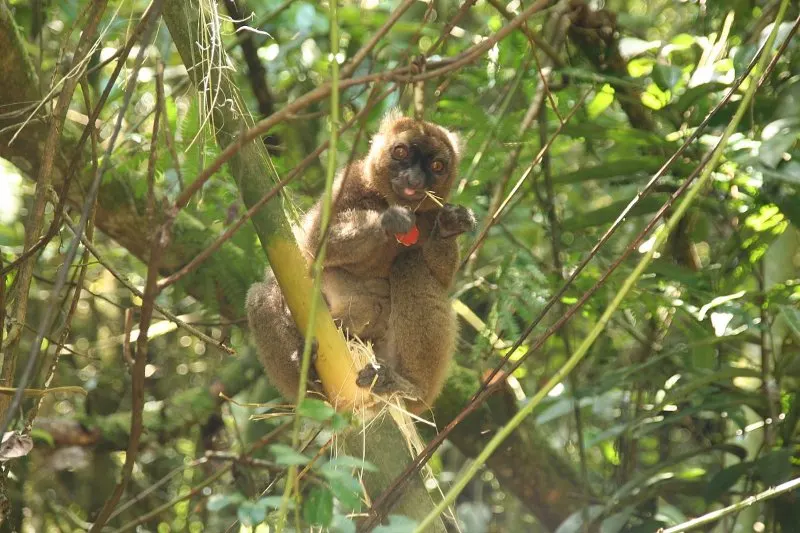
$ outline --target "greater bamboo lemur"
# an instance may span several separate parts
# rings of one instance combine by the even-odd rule
[[[467,208],[448,204],[441,208],[427,193],[446,200],[456,177],[459,157],[457,136],[436,124],[414,120],[391,111],[382,122],[368,155],[340,173],[334,185],[335,202],[332,211],[323,272],[323,293],[334,318],[348,334],[372,342],[379,365],[365,367],[358,375],[357,383],[381,393],[399,392],[419,399],[410,406],[416,413],[426,409],[440,392],[454,347],[456,325],[448,294],[460,259],[456,236],[472,229],[476,220]],[[268,272],[266,281],[254,284],[247,294],[248,321],[269,379],[288,400],[296,398],[303,338],[296,327],[273,275]],[[320,242],[320,201],[305,215],[298,241],[310,261]]]

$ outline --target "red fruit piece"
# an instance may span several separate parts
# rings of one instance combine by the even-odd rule
[[[419,228],[415,225],[406,233],[399,233],[395,234],[397,241],[405,246],[410,246],[414,244],[418,241],[419,235]]]

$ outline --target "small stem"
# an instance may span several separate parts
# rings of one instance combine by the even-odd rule
[[[742,510],[754,504],[765,500],[770,499],[793,490],[800,487],[800,477],[779,485],[747,498],[737,503],[706,514],[702,516],[672,527],[665,529],[660,529],[655,533],[682,533],[696,528],[699,526],[714,522],[725,516]]]
[[[148,193],[147,198],[147,218],[151,223],[151,248],[140,315],[139,331],[131,374],[131,418],[129,440],[121,476],[113,491],[103,506],[89,532],[101,531],[121,498],[132,476],[142,434],[144,429],[143,414],[145,399],[145,373],[148,349],[148,331],[152,318],[155,299],[158,295],[157,284],[159,267],[163,253],[168,244],[172,219],[168,218],[161,226],[154,226],[156,203],[154,187],[161,105],[159,100],[155,107],[147,176]],[[143,63],[145,49],[157,25],[162,5],[160,0],[154,0],[154,15],[143,37],[142,45],[134,67],[135,75]],[[133,92],[137,76],[133,75],[129,81],[126,93],[126,101]],[[162,66],[158,66],[156,78],[158,84],[162,81]],[[125,109],[124,105],[119,114],[118,125],[120,125]],[[79,241],[81,234],[80,226],[74,241]],[[90,194],[89,199],[94,201],[94,195]]]
[[[331,62],[330,143],[326,180],[321,212],[320,233],[326,235],[331,215],[333,195],[333,184],[336,172],[339,111],[339,67],[338,63],[339,43],[337,0],[332,0],[329,5],[330,21]],[[321,284],[327,239],[323,239],[313,265],[313,284],[308,322],[305,334],[296,406],[300,406],[305,398],[307,380],[311,359],[311,352],[315,336],[314,328],[317,309],[321,299]],[[292,465],[289,470],[276,525],[276,533],[281,533],[285,523],[289,499],[293,490],[299,495],[297,466]],[[292,446],[296,448],[299,444],[301,417],[299,411],[296,411],[292,437]]]

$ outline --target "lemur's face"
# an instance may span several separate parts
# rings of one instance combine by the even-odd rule
[[[457,172],[458,163],[457,140],[452,133],[436,125],[390,114],[384,121],[378,134],[374,139],[369,158],[370,171],[375,185],[385,196],[390,204],[398,204],[417,209],[432,209],[438,207],[433,201],[426,197],[426,190],[438,198],[445,199],[449,194]]]

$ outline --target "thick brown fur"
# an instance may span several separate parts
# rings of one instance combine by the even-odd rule
[[[404,187],[413,182],[443,199],[447,198],[456,176],[459,157],[457,139],[452,133],[434,124],[416,121],[392,112],[384,119],[367,156],[340,172],[334,185],[334,203],[327,239],[323,278],[323,292],[333,317],[348,334],[372,343],[381,366],[362,369],[358,382],[363,386],[374,384],[377,392],[400,392],[420,398],[414,409],[419,411],[432,402],[440,390],[454,346],[456,322],[450,308],[448,292],[459,261],[456,235],[472,227],[474,220],[466,209],[452,205],[443,209],[421,192],[413,197],[403,196]],[[286,398],[295,399],[299,377],[299,357],[302,352],[303,339],[290,315],[274,279],[269,272],[265,282],[253,284],[247,296],[248,321],[269,378]],[[313,259],[320,242],[320,200],[305,216],[297,239],[309,260]],[[404,233],[416,223],[421,235],[415,245],[407,247],[397,242],[394,233]],[[441,161],[445,168],[443,172],[408,172],[417,157],[427,165],[434,160]],[[399,143],[410,153],[407,161],[398,161],[393,153]]]
[[[416,399],[409,406],[412,412],[419,413],[430,407],[441,390],[455,346],[457,327],[456,319],[450,303],[449,293],[459,262],[459,250],[456,237],[474,227],[475,221],[471,212],[462,207],[448,204],[437,212],[436,224],[425,243],[402,254],[393,263],[390,276],[391,307],[385,353],[378,352],[379,366],[367,366],[359,373],[358,384],[364,386],[374,385],[375,391],[381,393],[399,392]]]

